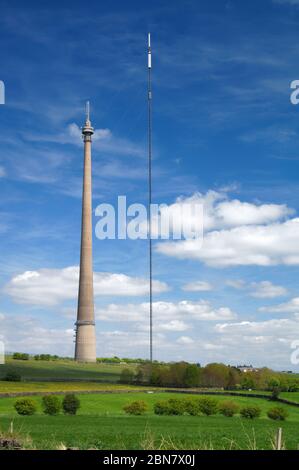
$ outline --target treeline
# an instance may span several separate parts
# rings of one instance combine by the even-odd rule
[[[15,352],[10,356],[15,360],[29,360],[31,359],[43,361],[62,360],[66,360],[73,361],[73,358],[67,357],[62,357],[57,355],[45,354],[39,354],[33,355],[26,353],[19,352]],[[146,359],[136,358],[123,358],[115,356],[113,357],[101,357],[97,358],[97,363],[116,364],[147,364],[150,362]],[[167,364],[163,362],[154,361],[154,364]]]
[[[22,353],[16,352],[14,354],[13,352],[12,358],[15,360],[28,360],[30,359],[30,355],[26,353]]]
[[[114,364],[123,364],[121,363],[130,364],[149,364],[149,360],[145,359],[137,358],[122,358],[115,356],[110,358],[104,357],[97,358],[97,362],[101,363]],[[167,363],[156,361],[152,362],[157,365],[161,364],[165,364]]]
[[[169,364],[143,364],[138,367],[136,373],[131,369],[123,369],[120,380],[123,383],[148,384],[156,386],[186,388],[196,387],[209,388],[219,388],[229,390],[267,390],[277,394],[281,391],[299,391],[299,378],[291,377],[284,373],[278,373],[266,368],[262,368],[258,370],[250,372],[243,372],[236,367],[226,365],[219,363],[212,363],[202,367],[199,365],[182,362]]]
[[[39,361],[52,361],[52,360],[56,361],[60,359],[59,356],[55,355],[45,354],[36,354],[38,355],[34,355],[34,360]]]
[[[45,354],[41,354],[31,355],[27,353],[15,352],[14,352],[11,357],[15,360],[23,360],[25,361],[33,359],[37,361],[47,361],[68,360],[72,360],[71,358],[65,357],[60,357],[57,355]]]

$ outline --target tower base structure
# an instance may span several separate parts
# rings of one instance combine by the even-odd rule
[[[96,363],[96,347],[95,326],[94,322],[76,322],[76,341],[75,356],[75,360],[79,362],[92,363]]]

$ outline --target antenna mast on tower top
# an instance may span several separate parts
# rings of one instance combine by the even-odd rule
[[[150,321],[150,363],[153,359],[153,310],[152,306],[153,300],[152,277],[152,226],[151,215],[152,193],[152,100],[151,77],[151,70],[152,66],[151,55],[151,36],[148,32],[148,225],[149,247],[149,289]]]
[[[89,122],[90,122],[90,103],[88,100],[86,103],[86,121]]]

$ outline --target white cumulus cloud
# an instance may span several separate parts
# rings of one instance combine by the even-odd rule
[[[189,345],[194,343],[194,340],[190,337],[186,336],[182,336],[180,337],[175,341],[179,344],[184,345]]]
[[[250,295],[257,298],[273,298],[286,295],[287,293],[287,289],[282,286],[272,284],[270,281],[261,281],[263,282],[256,283],[252,283],[251,285],[254,290],[252,291]]]
[[[272,306],[262,307],[259,310],[263,312],[282,313],[298,313],[299,311],[299,297],[295,297],[289,301],[276,305]]]
[[[269,266],[281,264],[288,265],[299,265],[299,218],[295,218],[283,222],[279,222],[267,225],[252,225],[236,227],[231,229],[216,230],[206,233],[203,241],[194,239],[171,242],[158,243],[157,252],[181,259],[192,259],[200,261],[212,267],[222,267],[244,265],[250,265]]]
[[[228,280],[224,283],[228,286],[238,290],[244,289],[246,285],[245,281],[241,279],[230,279]]]
[[[66,300],[75,299],[78,293],[79,268],[76,266],[72,266],[61,269],[42,269],[35,271],[27,271],[12,278],[4,288],[4,292],[11,296],[14,301],[18,303],[49,306],[58,304]],[[94,292],[95,296],[109,295],[118,296],[139,296],[146,295],[149,290],[149,284],[147,279],[129,276],[119,273],[108,273],[94,272]],[[168,287],[165,283],[155,280],[153,280],[153,291],[157,293],[168,291]]]
[[[295,211],[284,204],[268,204],[252,203],[229,198],[226,192],[209,191],[205,194],[197,193],[188,198],[178,198],[174,204],[166,209],[179,226],[187,225],[196,228],[197,233],[203,232],[203,241],[200,235],[196,238],[187,237],[177,241],[172,240],[158,243],[157,252],[170,256],[182,259],[194,259],[214,267],[220,267],[244,265],[255,265],[268,266],[278,264],[284,264],[288,265],[299,264],[299,246],[297,242],[299,234],[299,218],[290,218]],[[202,205],[203,209],[201,216],[185,209],[192,204]]]
[[[174,320],[181,320],[185,321],[192,320],[213,321],[220,320],[230,320],[236,318],[236,314],[228,307],[213,308],[210,302],[206,300],[193,301],[183,300],[176,303],[175,302],[159,301],[153,302],[153,312],[155,319],[161,322],[165,325],[165,320],[168,320],[169,329],[175,325],[183,325],[180,323],[173,323]],[[96,310],[97,317],[101,320],[110,321],[148,321],[149,303],[146,302],[138,304],[110,304],[104,307],[98,308]]]
[[[242,337],[251,336],[260,338],[265,337],[275,337],[276,339],[284,337],[290,340],[299,335],[299,323],[294,319],[272,319],[264,321],[245,321],[233,323],[229,323],[217,324],[214,329],[219,333],[230,335],[241,335]]]
[[[193,282],[188,283],[184,285],[183,284],[182,290],[187,291],[193,292],[208,291],[212,290],[213,287],[212,286],[209,282],[203,281],[195,281]]]

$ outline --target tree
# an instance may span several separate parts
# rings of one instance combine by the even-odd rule
[[[298,383],[295,381],[290,381],[288,384],[288,391],[291,392],[295,392],[299,390],[299,383]]]
[[[158,386],[165,385],[166,374],[165,373],[167,369],[167,368],[164,367],[156,364],[153,364],[150,369],[150,384]]]
[[[224,388],[227,384],[229,375],[229,367],[223,364],[219,363],[211,363],[203,368],[203,385],[210,387],[220,387]]]
[[[147,363],[139,366],[137,371],[136,378],[136,382],[144,384],[145,383],[150,383],[151,371],[152,366],[148,363]]]
[[[15,360],[29,360],[29,354],[25,353],[23,353],[15,352],[12,357]]]
[[[24,398],[22,399],[20,399],[15,402],[14,407],[19,415],[33,415],[36,411],[37,409],[36,404],[33,400]]]
[[[50,415],[58,415],[61,409],[61,402],[59,398],[57,396],[53,395],[47,395],[42,397],[42,401],[43,409],[44,413]]]
[[[201,368],[194,364],[188,364],[185,369],[184,382],[184,386],[189,387],[198,387],[200,384],[200,380]]]
[[[21,375],[18,373],[14,371],[8,371],[5,377],[4,378],[5,381],[14,382],[20,382],[21,380]]]
[[[267,386],[268,390],[271,391],[271,399],[276,401],[279,396],[281,390],[280,385],[280,381],[274,377],[268,381]]]
[[[233,390],[235,389],[239,379],[239,375],[237,370],[231,367],[229,367],[228,375],[227,380],[225,387],[225,388],[229,390]]]
[[[243,372],[244,376],[241,381],[241,388],[244,390],[254,389],[256,388],[256,384],[252,376],[248,373],[244,373]]]
[[[186,370],[188,363],[187,363],[183,361],[182,362],[174,363],[170,365],[167,376],[168,375],[167,381],[167,385],[171,385],[175,387],[182,387],[184,386],[184,382]]]
[[[74,394],[66,394],[62,402],[62,404],[63,410],[65,414],[76,415],[77,412],[80,407],[80,401],[78,397]]]
[[[126,368],[121,371],[119,382],[121,383],[128,384],[129,384],[133,383],[135,375],[133,370],[128,368]]]

